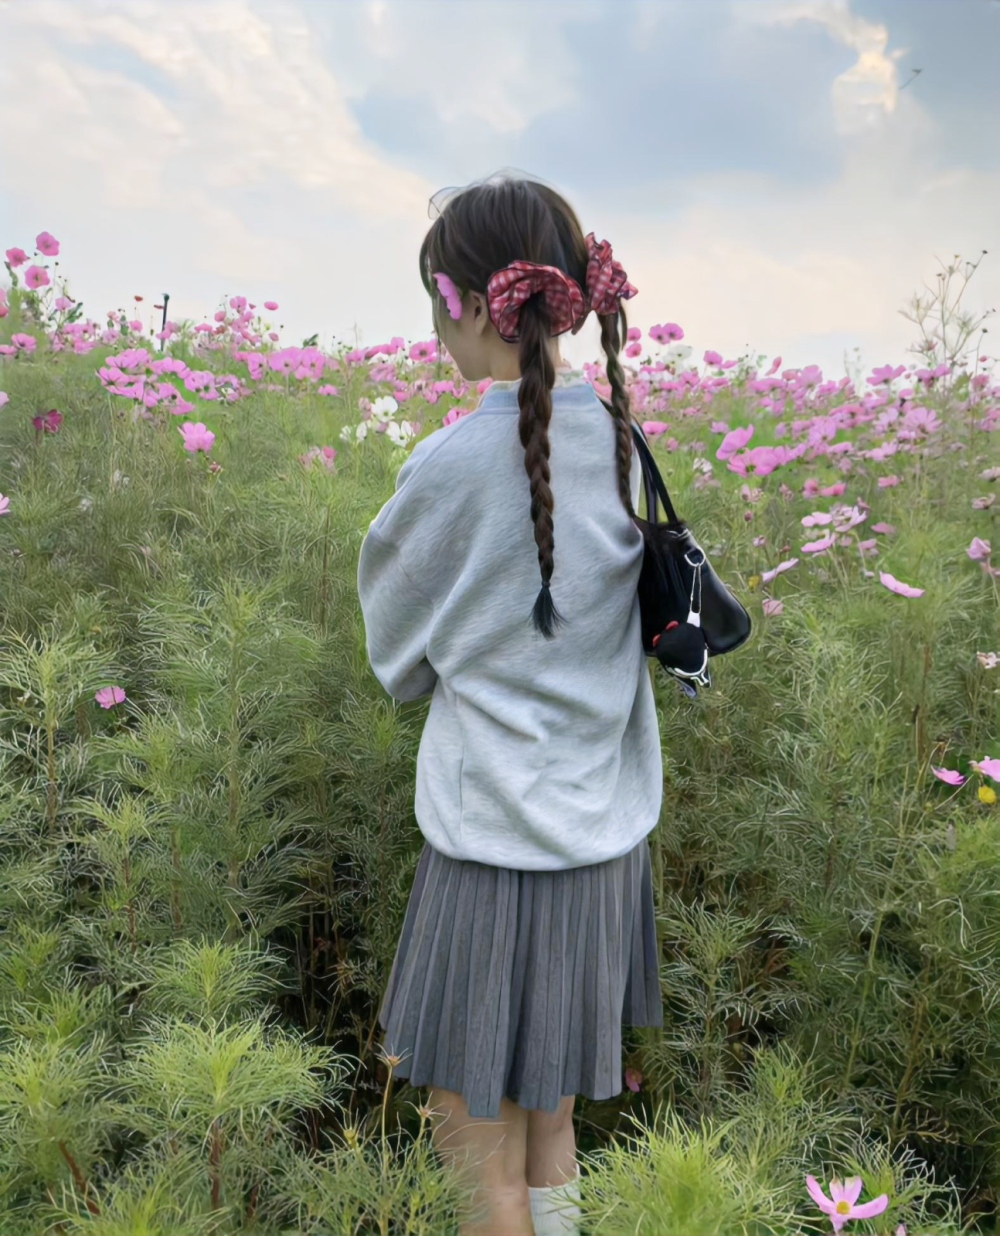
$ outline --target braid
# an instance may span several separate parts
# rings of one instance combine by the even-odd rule
[[[620,307],[618,313],[601,315],[601,343],[607,357],[606,369],[612,390],[611,401],[617,436],[616,445],[616,457],[619,493],[623,503],[630,515],[634,515],[631,496],[631,467],[633,446],[632,419],[624,372],[619,357],[620,342],[619,327],[619,315],[627,332],[627,327],[624,307]]]
[[[520,312],[519,350],[520,382],[518,391],[520,440],[525,449],[525,468],[530,480],[531,513],[542,581],[542,586],[532,611],[532,623],[548,639],[554,635],[553,627],[565,621],[555,608],[550,591],[550,583],[554,567],[553,494],[550,485],[550,447],[548,431],[552,410],[552,390],[556,376],[551,356],[543,341],[549,332],[549,316],[541,294],[536,293],[525,302]]]

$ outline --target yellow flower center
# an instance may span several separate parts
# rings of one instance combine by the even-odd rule
[[[845,1199],[841,1199],[836,1204],[835,1210],[840,1214],[849,1214],[851,1209],[850,1203]]]

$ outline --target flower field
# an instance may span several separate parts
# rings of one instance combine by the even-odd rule
[[[375,1021],[422,839],[413,816],[413,771],[426,703],[390,701],[369,669],[355,580],[360,543],[414,441],[472,413],[486,384],[466,384],[433,339],[332,349],[283,340],[275,301],[228,294],[202,321],[171,321],[168,304],[138,291],[107,313],[72,296],[59,239],[45,231],[8,249],[0,305],[0,1231],[5,1236],[199,1236],[203,1233],[445,1236],[464,1200],[432,1151],[424,1093],[395,1078]],[[714,687],[691,700],[655,676],[664,752],[664,813],[652,837],[665,1028],[628,1029],[621,1096],[577,1105],[584,1230],[605,1236],[998,1231],[1000,1203],[1000,394],[984,329],[957,305],[978,264],[955,262],[907,313],[918,335],[911,360],[848,376],[693,350],[674,321],[629,328],[623,351],[631,397],[682,514],[755,620],[750,643],[713,664]],[[606,398],[607,373],[597,360],[584,373]]]

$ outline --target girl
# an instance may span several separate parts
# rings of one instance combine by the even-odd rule
[[[448,1155],[473,1160],[472,1181],[487,1203],[482,1222],[461,1228],[461,1236],[577,1232],[579,1187],[572,1114],[576,1094],[604,1100],[622,1092],[621,1025],[663,1025],[648,835],[658,822],[663,797],[660,735],[647,659],[641,644],[638,582],[644,543],[633,520],[641,479],[619,349],[628,326],[621,302],[636,293],[607,243],[584,235],[573,210],[560,195],[537,181],[501,175],[452,193],[425,237],[419,256],[421,278],[433,302],[434,328],[467,382],[493,379],[475,410],[417,443],[399,471],[395,491],[371,524],[360,551],[358,585],[369,658],[379,682],[399,701],[432,696],[416,762],[415,815],[425,840],[378,1020],[397,1075],[429,1088],[435,1145]],[[557,336],[579,330],[592,308],[599,315],[611,394],[611,414],[579,371],[563,368]]]

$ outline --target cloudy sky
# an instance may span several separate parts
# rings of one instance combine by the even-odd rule
[[[993,0],[214,0],[0,0],[0,81],[6,114],[0,129],[0,247],[31,247],[42,228],[58,236],[71,292],[94,313],[169,291],[172,315],[204,319],[230,294],[278,300],[287,343],[318,331],[322,343],[428,338],[431,312],[416,269],[430,194],[510,167],[543,179],[568,196],[585,228],[610,241],[639,293],[628,305],[631,325],[679,322],[694,353],[782,355],[785,365],[819,364],[827,378],[875,365],[908,361],[919,332],[899,313],[956,253],[973,260],[988,250],[961,303],[974,311],[1000,306],[1000,3]],[[576,363],[600,356],[593,319],[578,337],[563,336],[562,352]]]

